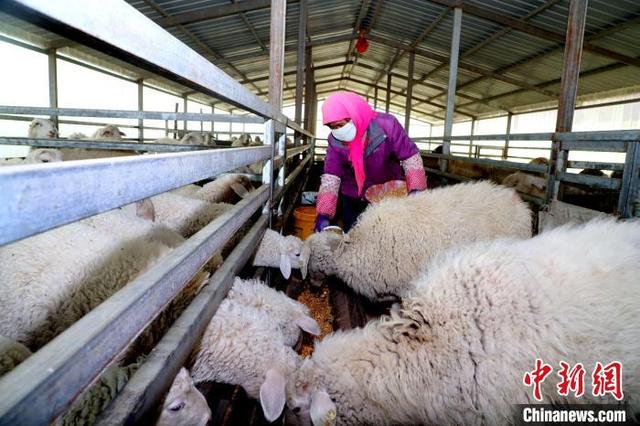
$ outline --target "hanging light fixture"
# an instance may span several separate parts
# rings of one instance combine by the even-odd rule
[[[368,48],[370,43],[366,40],[365,35],[365,30],[361,29],[359,33],[358,39],[355,46],[356,49],[359,54],[364,54]]]

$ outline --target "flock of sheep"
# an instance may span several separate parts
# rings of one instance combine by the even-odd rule
[[[390,313],[357,329],[336,332],[317,342],[312,356],[304,359],[292,349],[303,331],[315,335],[320,332],[307,307],[257,280],[237,280],[222,303],[165,398],[157,423],[165,425],[205,425],[212,413],[193,383],[212,381],[241,385],[249,396],[259,400],[268,421],[276,420],[287,405],[304,424],[500,424],[513,421],[513,404],[535,403],[531,390],[521,380],[537,357],[552,365],[620,361],[624,366],[624,400],[634,413],[640,410],[640,326],[640,221],[597,220],[581,225],[559,227],[531,238],[531,212],[513,189],[483,181],[438,188],[404,198],[386,199],[369,207],[347,235],[324,230],[303,241],[267,230],[253,264],[280,268],[286,276],[295,267],[314,280],[333,274],[371,301],[395,301]],[[204,186],[190,185],[55,229],[0,248],[0,375],[7,372],[156,262],[253,189],[245,176],[229,173]],[[162,313],[58,421],[69,424],[91,423],[199,290],[222,261],[223,248]],[[552,380],[542,385],[545,403],[616,401],[592,396],[590,382],[582,399],[559,395]]]

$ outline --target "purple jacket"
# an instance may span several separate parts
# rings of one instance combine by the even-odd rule
[[[366,178],[364,183],[363,192],[372,185],[380,184],[393,180],[402,180],[406,177],[400,161],[406,160],[420,151],[394,116],[390,114],[378,112],[377,117],[372,120],[367,130],[368,143],[365,148],[364,163]],[[359,198],[354,171],[350,161],[348,148],[341,142],[337,140],[330,134],[328,138],[328,146],[325,159],[324,173],[337,176],[341,179],[340,192],[347,196]]]

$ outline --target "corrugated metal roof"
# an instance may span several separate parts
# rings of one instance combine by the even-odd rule
[[[313,44],[313,58],[320,97],[337,88],[355,90],[374,99],[373,82],[378,81],[379,106],[384,103],[387,69],[394,59],[391,111],[404,113],[409,56],[405,51],[398,59],[398,46],[417,47],[414,75],[413,117],[435,123],[443,118],[448,78],[448,61],[453,15],[445,0],[308,0],[308,38]],[[509,111],[522,111],[556,102],[563,61],[563,36],[566,26],[569,0],[464,0],[460,50],[456,120],[505,114]],[[244,82],[248,89],[265,94],[268,86],[270,8],[262,8],[167,28],[171,33],[235,78]],[[625,56],[632,61],[640,58],[640,3],[635,0],[589,0],[585,42]],[[579,96],[591,99],[595,96],[609,97],[613,91],[640,92],[640,71],[638,65],[623,64],[617,58],[585,50],[582,63],[583,76],[579,84]],[[202,11],[244,0],[126,0],[154,21],[196,11]],[[71,45],[64,48],[63,53],[94,63],[131,78],[142,76],[163,88],[181,93],[190,91],[177,84],[136,69],[86,48]],[[290,0],[287,8],[285,70],[285,103],[292,103],[295,80],[299,3]],[[60,37],[10,17],[0,15],[3,32],[27,39],[43,48],[66,44]],[[360,15],[360,25],[373,39],[367,52],[360,57],[349,52]],[[493,17],[534,27],[542,36],[506,26]],[[473,8],[490,12],[489,17],[476,12]],[[487,74],[495,73],[506,78],[495,78]],[[202,97],[202,101],[213,102],[212,98]]]

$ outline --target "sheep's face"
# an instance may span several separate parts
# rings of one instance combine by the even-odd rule
[[[235,174],[234,178],[230,184],[231,189],[239,196],[243,198],[248,195],[248,194],[253,188],[251,181],[249,177],[239,174]]]
[[[161,426],[178,425],[206,425],[209,421],[211,417],[211,411],[204,396],[197,390],[188,372],[185,368],[181,368],[172,385],[163,404],[162,411],[158,420],[157,425]]]
[[[51,121],[46,119],[38,119],[33,119],[29,126],[28,137],[33,138],[44,138],[49,139],[58,137],[58,131]]]
[[[95,135],[97,139],[120,140],[123,138],[121,137],[126,135],[116,126],[114,125],[107,125],[97,131]]]
[[[29,153],[27,160],[30,163],[41,163],[58,162],[63,161],[63,157],[61,152],[56,149],[36,149]]]
[[[316,367],[311,359],[306,359],[298,370],[290,376],[289,382],[287,384],[287,405],[297,417],[300,424],[307,425],[311,423],[315,426],[323,426],[335,424],[336,414],[336,405],[331,399],[325,388],[320,382]]]
[[[316,281],[323,280],[325,275],[330,275],[334,273],[335,266],[335,259],[338,254],[340,245],[346,240],[346,236],[327,231],[313,234],[305,241],[305,245],[308,249],[310,254],[307,268],[312,282]]]

